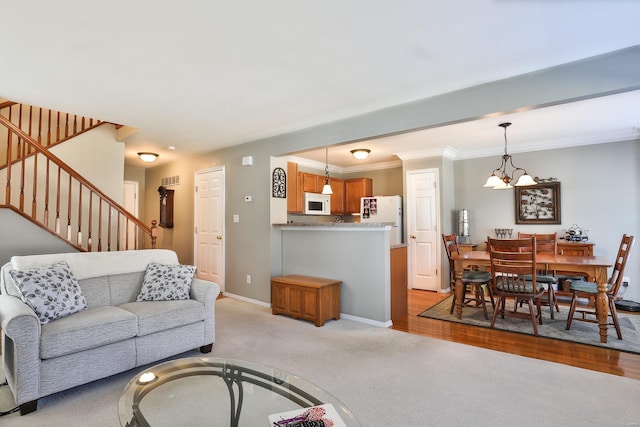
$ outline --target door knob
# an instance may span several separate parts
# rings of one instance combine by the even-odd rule
[[[411,235],[412,240],[413,239],[416,239],[416,235]]]
[[[218,240],[222,240],[222,236],[220,235],[218,235],[217,238]]]

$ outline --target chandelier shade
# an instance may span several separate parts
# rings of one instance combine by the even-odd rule
[[[507,153],[507,129],[512,123],[506,122],[498,125],[504,129],[504,155],[503,153],[501,164],[498,168],[494,169],[483,186],[485,187],[499,190],[513,188],[513,186],[528,186],[537,184],[533,177],[529,175],[525,169],[517,167],[513,164],[512,156]],[[516,174],[521,174],[515,184],[512,183],[516,177]],[[510,166],[512,170],[509,173],[506,168]]]

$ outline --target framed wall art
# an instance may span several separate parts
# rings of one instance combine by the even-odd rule
[[[556,181],[549,182],[542,182],[533,186],[515,187],[515,211],[516,215],[515,224],[561,224],[560,187],[560,182]]]

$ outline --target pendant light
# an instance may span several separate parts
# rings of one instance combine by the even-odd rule
[[[333,194],[332,188],[331,187],[329,183],[329,178],[328,157],[328,147],[326,147],[325,150],[325,183],[322,190],[322,194],[330,195]]]
[[[515,178],[516,173],[523,172],[514,186],[525,186],[536,185],[537,183],[527,172],[525,169],[517,167],[513,164],[512,158],[507,151],[507,129],[512,123],[506,122],[498,125],[504,129],[504,152],[501,164],[497,169],[494,169],[492,173],[484,185],[484,187],[490,187],[494,189],[508,189],[514,187],[510,184]],[[512,169],[510,176],[506,169],[509,164]]]

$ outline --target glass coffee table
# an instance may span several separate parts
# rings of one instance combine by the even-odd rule
[[[309,412],[305,408],[320,407],[325,417],[334,422],[334,426],[360,426],[353,414],[335,397],[306,380],[285,371],[256,363],[232,359],[208,357],[196,357],[177,360],[156,365],[137,375],[127,384],[119,402],[119,416],[121,425],[129,427],[140,426],[212,425],[219,426],[285,426],[287,421],[294,423]]]

